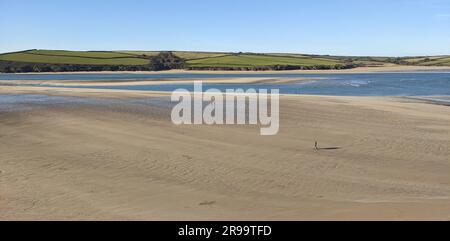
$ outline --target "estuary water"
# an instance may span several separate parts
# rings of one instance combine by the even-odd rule
[[[285,94],[329,95],[346,96],[450,96],[450,72],[413,72],[411,73],[375,73],[353,74],[188,74],[184,73],[180,74],[103,74],[0,74],[0,80],[30,80],[95,81],[151,80],[162,79],[182,79],[186,78],[200,80],[215,78],[241,78],[245,77],[270,78],[290,78],[295,80],[289,83],[279,84],[270,84],[266,83],[256,84],[237,84],[233,83],[227,84],[203,84],[203,90],[212,88],[224,91],[227,89],[246,89],[250,88],[261,89],[279,89],[280,93]],[[70,86],[80,88],[109,89],[131,90],[164,91],[171,91],[182,88],[191,91],[193,90],[193,84],[161,84],[159,85],[138,85],[112,86]],[[306,81],[303,78],[314,78],[314,80]],[[300,78],[296,82],[295,78]]]

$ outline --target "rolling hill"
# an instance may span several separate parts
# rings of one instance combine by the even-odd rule
[[[212,69],[217,68],[249,68],[275,66],[311,67],[318,66],[323,66],[332,67],[345,64],[344,62],[337,60],[320,58],[316,58],[304,56],[295,57],[293,56],[286,56],[259,54],[231,54],[222,56],[201,58],[189,60],[186,62],[188,67],[193,69],[198,68]]]
[[[432,56],[428,57],[420,57],[410,58],[406,58],[403,60],[411,64],[423,66],[450,66],[450,56]]]
[[[345,69],[361,66],[382,66],[388,64],[431,66],[450,66],[450,56],[415,57],[403,58],[336,56],[273,53],[267,54],[243,53],[207,52],[173,51],[76,51],[54,50],[29,50],[25,51],[0,54],[0,72],[45,72],[68,71],[139,71],[164,70],[177,68],[193,70],[283,70],[306,69]]]
[[[140,56],[125,53],[111,52],[94,52],[96,51],[88,52],[68,51],[52,50],[32,50],[13,53],[9,53],[0,55],[0,60],[16,62],[35,63],[58,64],[66,64],[89,65],[144,65],[149,64],[149,60],[139,57]]]

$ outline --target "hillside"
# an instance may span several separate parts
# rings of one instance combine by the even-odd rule
[[[113,52],[88,52],[44,50],[31,50],[21,52],[9,53],[0,55],[0,60],[16,62],[37,63],[62,64],[96,65],[145,65],[149,63],[149,60],[132,54]]]
[[[79,71],[152,71],[172,69],[207,70],[284,70],[307,69],[345,69],[363,66],[382,66],[389,64],[428,66],[450,66],[450,56],[418,57],[403,58],[336,56],[272,53],[268,54],[212,52],[168,51],[76,51],[54,50],[29,50],[18,52],[0,54],[0,72],[14,73],[19,72],[56,72]]]
[[[123,52],[101,51],[75,51],[53,50],[28,50],[28,51],[0,54],[0,72],[14,73],[19,72],[61,72],[84,71],[154,71],[171,69],[176,68],[183,68],[184,64],[184,60],[168,52],[157,52],[151,56]]]
[[[323,69],[328,69],[344,67],[345,63],[339,60],[327,59],[318,57],[298,56],[284,56],[278,55],[256,54],[231,54],[222,56],[201,58],[188,60],[186,63],[187,68],[192,69],[209,69],[213,70],[218,69],[301,69],[303,68],[308,69],[312,68]]]
[[[406,58],[403,60],[411,64],[423,66],[450,66],[450,56],[433,56],[429,57],[420,57],[410,58]]]

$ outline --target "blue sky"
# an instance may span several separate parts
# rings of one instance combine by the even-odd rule
[[[186,50],[209,51],[290,52],[316,54],[397,56],[450,54],[450,0],[317,0],[313,1],[291,0],[168,0],[161,1],[139,0],[43,0],[36,1],[24,0],[0,0],[0,52],[5,52],[28,49],[115,50]]]

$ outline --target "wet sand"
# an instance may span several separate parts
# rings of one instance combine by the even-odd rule
[[[0,220],[242,220],[450,220],[450,111],[448,107],[409,99],[380,97],[283,96],[281,100],[281,120],[279,136],[261,137],[257,126],[175,126],[170,121],[170,108],[160,106],[126,103],[133,98],[167,98],[164,93],[125,91],[73,89],[59,89],[2,86],[0,93],[43,94],[97,98],[116,98],[125,102],[106,105],[93,103],[53,104],[21,104],[27,108],[0,112]],[[315,151],[313,147],[316,140],[323,149]]]

